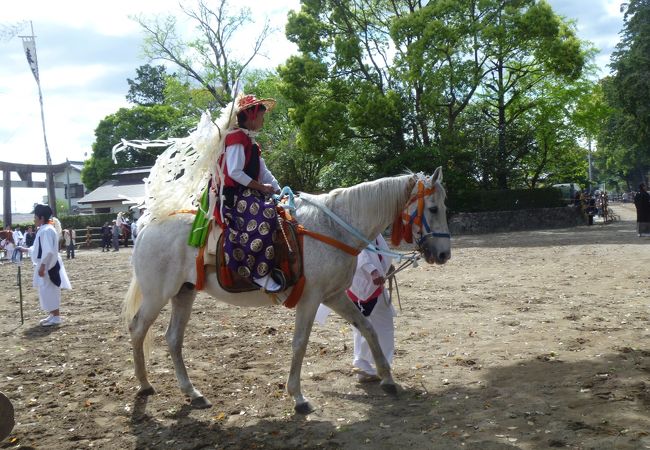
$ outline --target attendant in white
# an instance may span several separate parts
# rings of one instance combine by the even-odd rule
[[[131,225],[130,226],[132,239],[134,243],[137,236],[137,220],[134,219],[131,223]]]
[[[7,259],[11,259],[12,263],[14,261],[15,243],[14,245],[13,237],[8,237],[2,241],[2,247],[5,251],[5,256]]]
[[[379,344],[387,361],[391,366],[394,354],[394,327],[393,318],[396,314],[387,291],[384,287],[385,278],[391,266],[391,258],[365,249],[357,256],[357,265],[351,286],[346,292],[351,299],[371,323],[378,337]],[[379,381],[377,374],[375,362],[366,340],[357,329],[353,327],[354,353],[353,365],[358,372],[357,377],[360,382]],[[388,246],[381,233],[375,240],[378,249],[389,250]]]
[[[17,226],[13,232],[13,238],[15,245],[15,247],[11,254],[11,262],[20,262],[22,259],[22,253],[20,247],[24,245],[24,236],[19,226]],[[6,254],[9,255],[9,253]]]
[[[49,312],[49,316],[40,321],[41,326],[50,326],[62,324],[60,312],[61,289],[72,289],[61,258],[58,252],[59,234],[55,228],[51,219],[52,211],[49,206],[38,204],[34,210],[34,221],[38,229],[31,252],[31,257],[35,267],[33,281],[33,286],[38,288],[41,309]]]
[[[21,227],[16,227],[13,233],[14,242],[16,246],[20,246],[24,245],[24,236],[20,228]]]

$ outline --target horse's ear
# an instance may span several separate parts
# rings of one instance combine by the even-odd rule
[[[443,176],[442,171],[442,166],[438,166],[431,177],[431,180],[432,184],[437,183],[435,182],[442,183]]]

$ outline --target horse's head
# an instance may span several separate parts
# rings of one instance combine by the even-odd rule
[[[422,174],[415,174],[416,181],[407,204],[402,214],[400,222],[402,233],[397,240],[398,243],[402,236],[407,242],[412,242],[414,237],[418,250],[428,263],[444,264],[451,256],[450,236],[447,222],[445,200],[446,194],[442,184],[442,168],[438,167],[432,176],[428,177]],[[395,229],[399,225],[395,223],[393,236],[397,235]],[[396,239],[392,239],[394,244]]]

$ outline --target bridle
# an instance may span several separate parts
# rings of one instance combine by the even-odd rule
[[[433,194],[436,189],[435,184],[427,188],[423,180],[417,180],[417,193],[410,198],[406,205],[402,214],[402,220],[404,225],[411,226],[414,224],[419,227],[418,232],[420,237],[416,240],[416,244],[418,251],[422,251],[422,244],[428,237],[441,238],[451,238],[450,232],[442,232],[432,231],[424,214],[424,201],[425,197]],[[417,201],[417,206],[410,215],[408,211],[411,205]]]

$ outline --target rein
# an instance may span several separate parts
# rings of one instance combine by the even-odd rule
[[[392,257],[396,259],[400,262],[404,259],[411,260],[419,259],[419,256],[410,255],[410,256],[388,250],[379,249],[375,244],[362,235],[360,231],[350,225],[338,216],[326,206],[318,202],[304,198],[300,198],[305,202],[314,206],[320,209],[324,212],[344,229],[367,245],[365,249],[374,253]],[[357,250],[357,255],[362,250]]]

